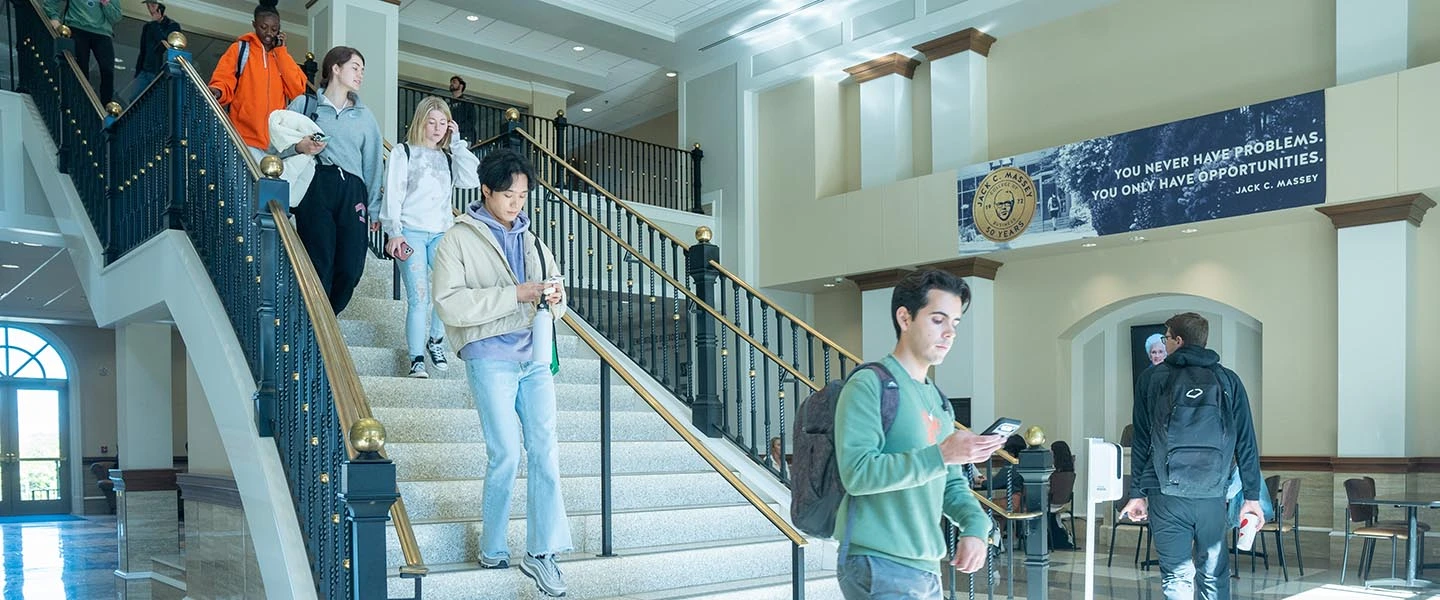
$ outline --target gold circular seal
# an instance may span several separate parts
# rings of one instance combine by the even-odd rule
[[[1004,167],[990,172],[979,184],[972,200],[972,215],[977,231],[986,238],[996,242],[1006,242],[1017,238],[1027,229],[1033,218],[1037,207],[1037,191],[1033,180],[1023,170],[1013,167]]]

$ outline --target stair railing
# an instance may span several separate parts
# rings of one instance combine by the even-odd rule
[[[582,341],[600,357],[601,423],[601,536],[602,556],[613,556],[612,531],[611,409],[611,372],[615,373],[691,447],[718,474],[791,543],[792,557],[792,598],[799,600],[804,598],[805,566],[804,549],[808,541],[752,489],[744,483],[725,465],[693,434],[641,384],[626,366],[612,356],[607,349],[576,323],[573,316],[567,314],[564,319]]]
[[[165,71],[126,110],[111,102],[103,114],[93,90],[80,73],[66,27],[52,28],[36,0],[9,0],[16,29],[17,91],[29,93],[58,146],[60,170],[71,176],[109,265],[166,230],[184,230],[209,275],[258,386],[254,400],[258,433],[274,437],[287,473],[319,594],[331,599],[359,597],[362,584],[384,586],[385,548],[352,546],[352,512],[342,498],[341,466],[358,456],[342,432],[370,412],[329,302],[285,215],[289,186],[278,178],[280,162],[273,158],[262,175],[187,56],[183,34],[172,34]],[[403,503],[396,501],[390,508],[407,562],[400,575],[415,579],[416,599],[425,569]]]

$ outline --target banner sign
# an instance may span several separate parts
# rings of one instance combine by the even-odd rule
[[[1027,247],[1323,203],[1325,199],[1325,168],[1324,93],[1317,91],[1125,133],[1083,141],[962,168],[958,174],[959,254],[970,255],[1011,248]]]

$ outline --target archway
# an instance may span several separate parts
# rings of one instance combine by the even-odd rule
[[[1210,322],[1208,347],[1219,353],[1223,364],[1237,373],[1245,384],[1253,414],[1261,415],[1263,374],[1261,356],[1263,337],[1262,323],[1238,308],[1204,297],[1182,294],[1155,294],[1124,299],[1101,308],[1077,322],[1060,336],[1061,356],[1068,366],[1068,395],[1071,419],[1064,432],[1070,440],[1079,460],[1084,461],[1085,437],[1099,437],[1118,443],[1125,426],[1130,423],[1134,397],[1131,337],[1131,327],[1162,323],[1173,314],[1189,311],[1199,313]],[[1076,502],[1083,502],[1084,486],[1077,485]],[[1257,417],[1255,424],[1258,441],[1262,422]],[[1124,453],[1128,461],[1128,448]]]
[[[0,514],[11,515],[64,513],[70,511],[72,482],[69,460],[71,419],[69,413],[69,378],[72,371],[61,348],[42,333],[15,325],[0,325]]]

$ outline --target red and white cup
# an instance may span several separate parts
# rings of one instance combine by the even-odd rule
[[[1259,522],[1248,513],[1241,516],[1241,520],[1238,529],[1238,537],[1236,543],[1237,549],[1243,551],[1250,551],[1253,546],[1257,532],[1259,528]]]

